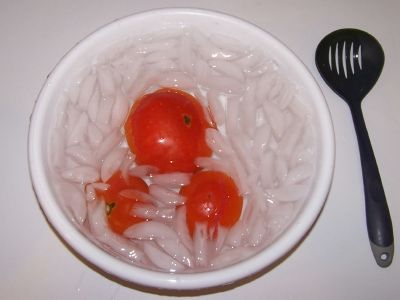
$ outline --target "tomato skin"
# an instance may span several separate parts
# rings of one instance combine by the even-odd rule
[[[195,158],[201,156],[211,156],[212,152],[206,143],[205,138],[205,129],[213,125],[208,123],[205,117],[203,108],[193,96],[182,91],[168,88],[164,88],[150,94],[145,95],[134,103],[124,127],[128,144],[131,150],[136,156],[136,163],[150,165],[157,167],[161,173],[174,172],[193,172],[198,169],[194,163]]]
[[[129,176],[125,179],[121,172],[117,171],[106,183],[110,185],[106,191],[98,191],[97,195],[102,198],[106,202],[108,209],[107,216],[109,228],[114,232],[122,235],[125,230],[132,225],[146,220],[144,219],[130,215],[131,210],[134,208],[135,204],[143,202],[139,196],[132,198],[125,197],[119,194],[122,190],[129,189],[136,190],[141,192],[148,193],[149,189],[145,181],[138,177],[134,176]]]
[[[211,229],[217,228],[217,225],[230,228],[239,220],[241,213],[243,204],[243,200],[233,179],[224,173],[217,171],[202,171],[194,174],[189,185],[185,186],[181,188],[180,194],[186,197],[186,220],[190,234],[193,236],[194,229],[196,223],[206,223],[210,232],[214,232],[212,239],[216,237],[216,231]]]
[[[145,219],[129,215],[131,211],[136,204],[141,202],[140,198],[133,199],[131,198],[127,198],[120,196],[110,202],[107,202],[108,205],[112,205],[108,217],[108,223],[111,230],[118,234],[122,235],[125,230],[129,227],[135,224],[145,221]]]
[[[146,193],[149,191],[148,187],[145,181],[138,177],[134,176],[128,176],[125,179],[121,171],[117,171],[105,182],[110,186],[106,191],[98,192],[107,199],[116,199],[120,191],[127,189],[134,189]]]

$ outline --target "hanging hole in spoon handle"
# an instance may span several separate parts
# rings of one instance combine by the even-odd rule
[[[361,102],[354,102],[350,106],[356,132],[359,147],[364,186],[365,201],[366,217],[368,234],[372,252],[377,263],[381,267],[388,267],[392,262],[394,251],[393,232],[391,219],[379,171],[367,131],[361,109]]]
[[[370,241],[371,248],[377,263],[380,267],[384,268],[388,267],[391,263],[393,258],[394,249],[394,245],[393,244],[387,247],[378,246],[371,242]]]

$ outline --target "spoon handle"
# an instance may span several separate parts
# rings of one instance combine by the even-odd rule
[[[391,219],[380,175],[363,116],[361,108],[361,102],[354,101],[350,106],[359,146],[364,186],[365,202],[367,227],[371,248],[377,264],[381,267],[387,267],[391,264],[394,252],[393,232]]]

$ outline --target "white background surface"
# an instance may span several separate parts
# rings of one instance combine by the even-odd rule
[[[291,1],[286,0],[274,1],[237,0],[211,1],[117,1],[53,1],[13,1],[2,0],[0,4],[0,127],[1,137],[0,238],[0,299],[170,299],[196,296],[201,299],[326,299],[400,299],[400,258],[398,250],[391,266],[386,269],[379,268],[373,259],[366,231],[361,171],[356,139],[349,110],[344,102],[329,90],[317,72],[314,62],[315,47],[323,36],[338,28],[353,27],[368,31],[380,41],[385,51],[386,63],[379,81],[363,103],[363,112],[378,163],[392,217],[396,247],[400,242],[400,174],[400,101],[399,96],[400,44],[400,1],[350,0],[322,1],[313,0]],[[310,233],[294,252],[272,269],[229,287],[197,292],[170,293],[141,288],[107,277],[82,261],[63,244],[45,220],[31,187],[27,161],[27,137],[30,115],[37,95],[47,75],[62,56],[78,41],[99,27],[119,17],[147,9],[178,6],[207,8],[235,15],[264,28],[290,47],[308,67],[320,84],[331,110],[336,134],[336,162],[332,188],[322,213]]]

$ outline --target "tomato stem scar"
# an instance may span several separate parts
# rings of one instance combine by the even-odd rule
[[[185,125],[190,126],[191,124],[191,118],[189,116],[185,115],[184,114],[183,118]]]
[[[113,203],[106,203],[106,214],[109,215],[111,214],[112,210],[115,206],[116,205],[115,202],[111,202]]]

